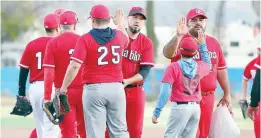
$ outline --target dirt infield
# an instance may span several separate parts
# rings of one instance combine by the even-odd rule
[[[30,132],[31,134],[32,129],[16,129],[16,130],[12,128],[2,128],[1,131],[1,138],[29,138]],[[142,138],[162,138],[164,134],[164,130],[163,129],[155,128],[146,128],[144,130]],[[253,130],[241,130],[241,134],[239,138],[254,138],[254,135]]]

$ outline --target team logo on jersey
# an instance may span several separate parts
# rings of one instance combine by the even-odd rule
[[[134,61],[140,61],[141,59],[141,54],[140,54],[136,51],[130,50],[132,51],[124,50],[123,53],[123,57],[127,58]]]

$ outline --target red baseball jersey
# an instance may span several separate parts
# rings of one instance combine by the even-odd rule
[[[216,39],[210,36],[206,35],[206,43],[209,54],[211,61],[212,65],[212,69],[210,73],[201,80],[201,90],[204,92],[211,91],[215,91],[215,90],[217,86],[216,82],[217,78],[217,70],[227,69],[226,68],[226,64],[224,56],[220,45]],[[182,58],[179,51],[177,51],[175,55],[171,60],[173,62],[175,62]],[[197,61],[201,60],[200,56],[201,57],[199,52],[197,52],[197,54],[192,58],[195,59]],[[188,34],[186,34],[182,37],[184,38],[189,37],[193,37]],[[197,51],[199,51],[198,49]]]
[[[202,78],[208,74],[209,74],[210,70],[210,66],[206,63],[202,61],[197,61],[198,66],[197,67],[197,71],[195,77],[191,79],[184,76],[184,75],[178,63],[178,62],[171,63],[166,70],[162,80],[162,82],[170,83],[168,84],[172,85],[172,91],[170,100],[176,102],[185,102],[200,101],[201,99],[201,94],[200,83],[199,83],[201,79]]]
[[[30,70],[30,78],[29,82],[31,83],[34,81],[43,81],[44,79],[44,70],[42,69],[42,65],[45,53],[47,42],[53,38],[51,37],[40,37],[28,43],[22,56],[19,66]]]
[[[67,68],[70,62],[70,58],[73,53],[74,49],[78,39],[80,36],[74,33],[68,32],[64,32],[66,33],[63,33],[59,36],[55,38],[48,43],[45,56],[44,61],[43,67],[51,67],[55,68],[55,73],[54,82],[55,88],[60,88],[63,82]],[[68,89],[71,88],[81,88],[83,84],[82,81],[81,74],[81,70],[80,68],[79,72],[75,78],[69,86]]]
[[[248,63],[244,70],[243,77],[245,80],[248,80],[255,77],[256,70],[257,68],[256,69],[255,64],[257,61],[258,57],[252,60],[252,61]]]
[[[149,65],[154,66],[154,53],[152,40],[143,34],[140,33],[137,38],[133,40],[134,39],[129,38],[129,42],[128,46],[124,49],[123,54],[123,62],[122,67],[123,71],[123,75],[125,79],[132,77],[137,74],[140,70],[140,65]],[[141,82],[136,82],[139,83]]]
[[[128,41],[126,36],[121,32],[115,29],[116,33],[116,34],[114,38],[107,43],[102,45],[98,44],[94,38],[92,37],[90,33],[85,34],[79,38],[74,52],[71,58],[73,60],[74,60],[79,63],[82,64],[83,70],[82,74],[83,82],[86,83],[100,83],[117,82],[121,82],[123,79],[121,63],[122,63],[122,53],[123,49],[127,44]]]
[[[261,59],[260,54],[257,58],[255,65],[255,67],[258,67],[256,68],[261,69],[260,62],[260,57]]]

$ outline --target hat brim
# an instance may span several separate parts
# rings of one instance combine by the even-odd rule
[[[139,11],[135,12],[136,11],[130,13],[129,12],[129,16],[140,15],[142,15],[145,21],[147,19],[145,14],[141,12],[137,12]]]
[[[188,19],[187,20],[200,16],[204,18],[204,19],[208,19],[206,15],[201,14],[197,14],[193,16]]]

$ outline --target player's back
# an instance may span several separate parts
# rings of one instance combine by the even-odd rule
[[[35,81],[43,81],[44,79],[44,71],[42,67],[42,65],[45,53],[46,48],[48,41],[52,39],[54,37],[40,37],[36,39],[31,41],[26,47],[26,48],[23,54],[19,65],[24,68],[28,68],[30,71],[30,83],[34,82]]]
[[[87,45],[86,50],[86,57],[83,64],[83,77],[84,83],[96,83],[117,82],[121,82],[123,79],[121,64],[122,62],[122,52],[124,48],[127,44],[127,37],[121,32],[117,30],[114,30],[116,34],[115,35],[111,40],[103,44],[99,44],[97,38],[90,33],[88,33],[82,36],[82,38],[86,41]]]
[[[65,32],[51,41],[52,43],[53,50],[54,54],[53,53],[54,57],[55,74],[54,83],[56,88],[60,88],[62,84],[68,66],[70,62],[70,58],[73,52],[78,39],[80,36],[74,33],[69,32]],[[82,88],[81,70],[81,68],[79,72],[73,81],[69,86],[68,88]]]

